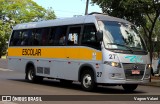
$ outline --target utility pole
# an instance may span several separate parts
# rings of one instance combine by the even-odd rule
[[[86,3],[85,15],[89,14],[88,13],[88,10],[89,0],[87,0]]]

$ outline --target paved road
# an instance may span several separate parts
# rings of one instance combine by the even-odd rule
[[[7,69],[7,60],[5,59],[0,59],[0,68],[4,68]]]
[[[24,80],[24,74],[19,73],[14,71],[9,71],[0,70],[0,95],[75,95],[75,96],[80,95],[113,95],[113,97],[116,95],[124,96],[127,95],[127,96],[134,95],[136,96],[141,95],[155,95],[160,96],[160,89],[159,87],[145,86],[139,86],[136,91],[132,93],[125,93],[121,86],[109,87],[101,87],[101,85],[98,89],[93,92],[88,92],[82,91],[80,85],[77,83],[72,84],[71,86],[67,86],[63,85],[57,81],[53,80],[49,80],[45,79],[42,83],[34,84],[36,83],[30,83]],[[120,103],[119,101],[117,102],[111,102],[111,104],[127,104],[127,101]],[[18,103],[16,102],[16,104],[22,104],[18,102]],[[101,100],[99,104],[103,103],[102,102]],[[153,102],[151,103],[158,104],[154,102]],[[90,101],[96,103],[97,101],[96,102],[92,101]],[[61,97],[65,98],[64,97],[64,96]],[[90,99],[93,100],[95,99]],[[1,101],[0,104],[2,103]],[[85,103],[88,104],[90,103]],[[98,97],[100,96],[96,96]],[[23,103],[25,103],[24,101]],[[63,103],[65,103],[64,101]],[[66,97],[68,96],[65,96]]]
[[[58,99],[64,98],[63,99],[68,97],[68,95],[75,95],[71,97],[73,97],[73,99],[79,95],[84,95],[82,96],[89,95],[98,95],[95,97],[101,97],[101,95],[106,95],[113,96],[113,100],[115,100],[119,98],[115,95],[121,95],[118,97],[124,97],[130,96],[134,95],[135,96],[144,95],[148,96],[153,95],[160,96],[160,89],[159,87],[147,86],[139,86],[135,92],[131,93],[126,93],[121,86],[116,86],[114,87],[110,86],[105,87],[101,86],[93,92],[88,92],[82,91],[81,86],[80,87],[79,83],[75,83],[69,86],[62,85],[62,84],[55,80],[50,80],[46,79],[41,83],[36,83],[38,84],[32,83],[30,83],[24,80],[24,74],[10,70],[6,69],[5,68],[8,68],[4,65],[5,63],[4,61],[3,66],[1,62],[0,66],[1,64],[4,68],[0,68],[0,95],[34,95],[61,95]],[[83,101],[82,99],[83,102],[83,104],[102,104],[106,103],[115,104],[126,104],[130,103],[137,104],[140,102],[130,101],[108,101],[110,102],[104,101]],[[42,104],[46,103],[51,104],[49,103],[64,104],[68,104],[72,103],[81,104],[82,102],[68,101],[69,102],[63,101],[56,101],[54,102],[42,102],[41,101]],[[0,102],[0,104],[22,104],[20,103],[27,104],[25,103],[30,104],[30,102],[12,102],[10,103]],[[149,101],[147,102],[140,103],[145,104],[155,104],[160,103],[159,101],[157,102]],[[34,104],[38,104],[41,102],[35,102],[32,103]],[[89,98],[88,99],[94,100],[95,99]],[[83,97],[82,97],[83,99],[85,98]]]

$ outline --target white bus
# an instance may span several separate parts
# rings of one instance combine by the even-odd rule
[[[89,91],[93,90],[97,85],[121,85],[127,91],[132,91],[136,89],[139,84],[148,83],[150,78],[150,64],[149,55],[146,48],[145,44],[142,38],[134,26],[129,22],[125,20],[101,14],[91,14],[85,16],[69,18],[65,19],[59,19],[37,22],[26,23],[17,25],[13,28],[13,32],[10,38],[8,52],[8,65],[9,69],[16,70],[22,72],[26,74],[26,79],[32,82],[40,81],[44,78],[54,78],[64,82],[70,83],[74,81],[80,81],[83,89]]]

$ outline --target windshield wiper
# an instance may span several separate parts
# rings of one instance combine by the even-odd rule
[[[121,46],[126,48],[132,53],[135,51],[133,50],[129,47],[125,45],[116,43],[109,43],[107,44],[114,45]]]
[[[144,50],[140,49],[142,48],[134,47],[129,47],[135,49],[135,51],[140,52],[148,53],[146,52],[148,51]]]
[[[137,50],[141,50],[142,52],[141,48],[137,47],[131,47],[129,48],[133,48]]]

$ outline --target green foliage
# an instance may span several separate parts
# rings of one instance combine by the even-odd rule
[[[9,17],[10,20],[14,20],[17,23],[21,23],[35,21],[42,20],[47,17],[45,16],[48,15],[48,10],[46,10],[42,7],[35,3],[34,1],[30,0],[2,0],[4,1],[1,5],[3,6],[3,10],[1,11],[6,15],[4,16]],[[53,10],[49,10],[54,14],[50,15],[51,16],[50,20],[51,18],[54,19],[55,17],[54,12]]]
[[[51,8],[47,10],[35,3],[34,1],[30,0],[0,0],[0,57],[5,54],[6,50],[5,45],[6,47],[6,42],[7,42],[11,33],[12,28],[15,24],[27,22],[40,21],[42,20],[55,19],[56,17],[53,10]]]
[[[45,19],[43,20],[47,20],[54,19],[56,17],[54,12],[52,8],[51,7],[47,9],[46,12],[46,13],[43,18]]]
[[[131,22],[136,24],[137,25],[145,25],[147,21],[146,22],[145,15],[148,14],[152,14],[159,11],[160,7],[160,2],[156,3],[157,2],[152,2],[156,0],[92,0],[92,3],[96,3],[97,4],[101,7],[103,12],[113,16],[126,19]]]
[[[9,36],[11,32],[11,23],[5,21],[1,19],[0,20],[0,59],[1,57],[1,56],[5,54],[6,52],[7,46],[6,42],[8,41]]]

